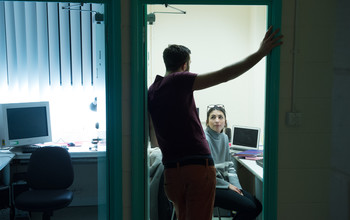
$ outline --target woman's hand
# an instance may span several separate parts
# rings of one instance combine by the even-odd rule
[[[231,184],[229,185],[229,189],[234,191],[243,196],[243,194],[241,190],[235,186]]]

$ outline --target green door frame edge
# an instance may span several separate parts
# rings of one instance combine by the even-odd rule
[[[278,138],[279,104],[279,94],[280,72],[280,48],[273,50],[267,60],[267,72],[266,81],[265,126],[265,141],[264,146],[269,146],[266,148],[264,147],[264,156],[265,158],[264,163],[263,184],[263,219],[268,220],[276,220],[277,218],[278,171]],[[268,24],[277,27],[281,27],[281,20],[282,0],[273,0],[268,9]]]
[[[148,182],[146,178],[148,174],[147,147],[147,135],[148,125],[146,112],[147,106],[146,100],[147,96],[147,70],[144,58],[146,54],[145,42],[146,38],[145,5],[150,4],[177,4],[226,5],[268,5],[268,24],[279,28],[281,24],[281,0],[177,0],[169,0],[165,1],[153,0],[131,0],[131,89],[132,93],[131,108],[131,168],[132,196],[131,207],[133,220],[147,219],[149,215],[148,204]],[[264,180],[263,189],[264,193],[263,202],[264,209],[263,214],[263,219],[273,220],[277,218],[277,203],[278,139],[279,99],[279,82],[280,50],[276,49],[267,57],[267,76],[266,81],[265,138],[265,146],[270,146],[265,151]]]
[[[122,73],[121,69],[122,64],[121,57],[122,52],[121,45],[121,0],[101,0],[105,5],[105,22],[106,26],[105,30],[106,76],[106,119],[107,163],[107,174],[106,178],[107,196],[107,219],[123,219],[123,199],[122,194],[123,190],[122,183],[123,176],[122,169],[122,90]]]

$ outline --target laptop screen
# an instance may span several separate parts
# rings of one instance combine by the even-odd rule
[[[233,126],[232,133],[233,131],[232,140],[232,146],[233,148],[245,150],[246,149],[257,149],[259,145],[260,137],[260,128],[247,127],[243,126]]]

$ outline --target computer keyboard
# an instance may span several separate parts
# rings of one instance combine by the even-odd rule
[[[37,145],[25,145],[27,146],[22,146],[12,147],[10,150],[11,152],[16,153],[32,153],[38,149],[39,148],[43,147],[43,146]],[[46,147],[60,147],[65,149],[68,150],[68,147],[65,145],[52,145],[48,146],[45,146]]]
[[[40,149],[40,146],[32,145],[28,146],[22,146],[21,148],[21,152],[24,153],[32,153],[38,149],[39,147]]]

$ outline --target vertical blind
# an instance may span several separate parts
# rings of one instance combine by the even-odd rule
[[[94,11],[98,10],[101,6],[97,4],[60,3],[32,2],[6,2],[0,2],[0,88],[15,89],[25,90],[26,88],[35,89],[39,89],[43,87],[55,86],[94,85],[94,56],[95,52],[94,43]]]
[[[69,141],[70,137],[82,140],[85,136],[91,138],[91,132],[96,130],[94,125],[97,119],[86,120],[93,117],[88,105],[98,96],[99,105],[98,120],[100,124],[100,130],[104,130],[105,112],[104,31],[104,23],[94,19],[97,12],[103,14],[103,4],[94,4],[39,2],[30,2],[0,1],[0,103],[32,101],[50,101],[51,122],[54,139],[65,139]],[[67,126],[68,122],[75,126]]]

